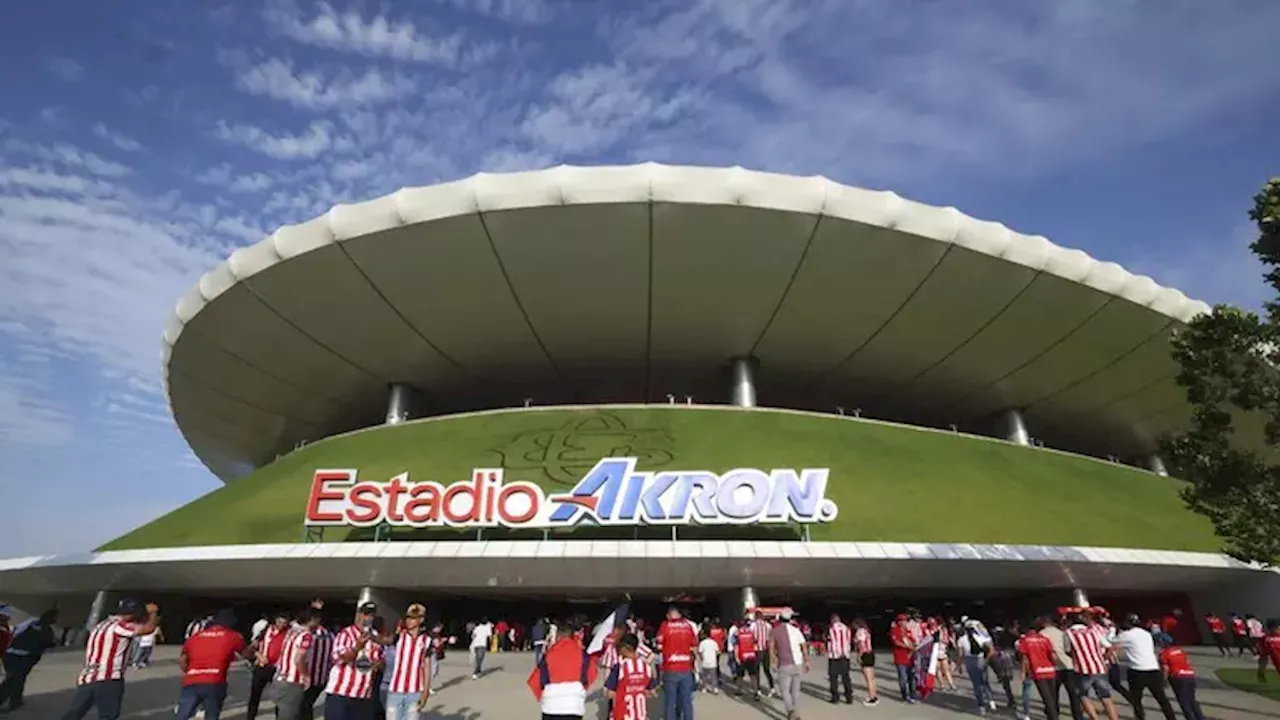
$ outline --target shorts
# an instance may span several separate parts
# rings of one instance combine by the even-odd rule
[[[739,676],[757,677],[759,673],[759,657],[752,657],[744,659],[738,661]]]
[[[859,658],[860,666],[864,668],[873,668],[875,665],[875,654],[871,652],[859,654]]]
[[[1082,698],[1088,698],[1092,696],[1099,700],[1105,700],[1111,698],[1112,690],[1106,673],[1100,674],[1085,674],[1077,672],[1072,672],[1072,678],[1078,694]]]

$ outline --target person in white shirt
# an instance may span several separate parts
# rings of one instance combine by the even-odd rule
[[[998,708],[989,683],[987,672],[988,663],[994,652],[994,643],[986,629],[977,619],[968,619],[956,637],[955,644],[964,664],[965,670],[972,684],[975,699],[979,713],[984,714],[988,707],[993,711]]]
[[[1142,628],[1138,615],[1130,615],[1122,625],[1122,631],[1116,636],[1113,646],[1113,652],[1120,657],[1126,666],[1129,691],[1127,698],[1132,704],[1136,720],[1145,720],[1145,712],[1142,705],[1144,691],[1150,691],[1166,720],[1176,720],[1173,708],[1167,696],[1153,638],[1150,632]]]
[[[135,640],[130,667],[134,669],[145,668],[149,666],[150,661],[156,642],[163,639],[163,634],[158,628],[150,633],[143,635],[138,635]]]
[[[478,679],[482,673],[484,659],[491,639],[493,635],[493,625],[485,618],[473,628],[471,633],[470,648],[473,665],[473,679]]]
[[[719,646],[717,642],[704,632],[697,648],[700,668],[700,690],[714,694],[719,694]]]

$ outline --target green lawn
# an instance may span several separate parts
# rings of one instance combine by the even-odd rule
[[[548,488],[569,488],[600,456],[636,455],[642,469],[699,469],[723,471],[736,467],[831,467],[828,495],[840,505],[838,522],[811,528],[814,540],[1013,543],[1217,551],[1219,545],[1208,522],[1186,510],[1177,496],[1177,481],[1117,465],[999,442],[858,420],[777,412],[654,407],[649,408],[515,411],[417,422],[363,431],[314,443],[105,545],[105,549],[301,541],[304,504],[316,468],[357,468],[361,478],[382,481],[407,470],[413,478],[450,482],[468,478],[473,467],[505,466],[509,479],[532,480]],[[592,528],[576,530],[575,537],[670,537],[670,528]],[[743,537],[796,537],[797,529],[749,527],[731,530]],[[394,537],[444,538],[460,535],[455,530],[405,530]],[[485,530],[485,539],[541,537],[541,531]],[[726,536],[726,528],[681,528],[680,538]],[[328,528],[324,540],[364,539],[372,532]]]
[[[1280,701],[1280,676],[1273,669],[1267,668],[1266,673],[1267,683],[1258,683],[1256,670],[1243,668],[1224,668],[1214,671],[1218,678],[1223,682],[1237,689],[1257,694],[1273,700]]]

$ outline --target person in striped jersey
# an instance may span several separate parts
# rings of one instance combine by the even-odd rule
[[[124,688],[124,675],[131,643],[134,637],[155,631],[158,621],[158,606],[153,603],[144,604],[134,599],[121,600],[115,613],[98,623],[90,633],[87,642],[84,667],[77,679],[77,689],[69,708],[62,716],[62,720],[80,720],[92,709],[96,708],[99,720],[116,720],[120,717]]]
[[[751,622],[751,626],[757,646],[756,656],[758,671],[768,683],[768,688],[765,692],[765,697],[773,697],[776,693],[776,685],[771,668],[770,649],[767,640],[770,636],[774,624],[759,612],[754,612]]]
[[[828,676],[830,696],[829,700],[833,705],[839,702],[838,686],[842,683],[845,704],[852,704],[852,688],[851,677],[852,633],[849,627],[843,622],[838,614],[832,613],[825,643],[828,662]]]
[[[311,608],[305,608],[297,613],[295,620],[286,633],[281,653],[277,663],[274,681],[276,692],[276,720],[300,720],[303,716],[303,706],[307,692],[312,683],[312,671],[310,665],[316,629],[319,625],[320,614]]]
[[[378,642],[373,624],[377,611],[376,604],[367,601],[358,608],[355,622],[338,633],[334,640],[331,656],[332,664],[325,690],[324,720],[368,720],[375,705],[373,698],[374,686],[374,674],[383,662],[382,649]]]
[[[401,628],[390,651],[394,656],[393,668],[389,675],[389,690],[386,702],[386,720],[418,720],[420,712],[424,709],[429,698],[432,679],[431,675],[430,656],[432,649],[432,637],[423,627],[426,611],[423,605],[415,603],[408,607],[401,621]]]
[[[1084,712],[1093,720],[1098,717],[1091,698],[1097,699],[1103,706],[1109,720],[1117,720],[1118,712],[1112,697],[1112,690],[1108,681],[1109,658],[1111,643],[1104,628],[1091,622],[1091,617],[1087,614],[1073,613],[1067,616],[1066,644],[1073,661],[1071,680],[1076,684],[1076,691],[1080,698]]]
[[[610,720],[647,720],[648,699],[655,696],[658,678],[650,662],[639,656],[640,641],[636,635],[629,633],[620,637],[616,643],[618,650],[618,661],[611,669],[605,682],[606,696],[609,700],[611,709]]]
[[[872,634],[865,620],[859,617],[854,620],[853,649],[857,656],[867,689],[867,697],[863,702],[864,706],[872,707],[878,705],[878,692],[874,668],[875,664],[875,656],[872,641]]]

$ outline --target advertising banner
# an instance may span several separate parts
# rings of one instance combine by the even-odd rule
[[[444,485],[434,481],[412,481],[406,472],[385,482],[360,481],[355,470],[316,470],[304,517],[307,526],[369,527],[384,524],[407,527],[445,526],[459,528],[484,527],[541,528],[569,527],[584,521],[603,526],[648,525],[734,525],[832,522],[839,508],[825,495],[829,470],[821,468],[759,470],[744,467],[721,474],[703,470],[639,472],[635,457],[610,457],[601,459],[567,492],[547,493],[535,483],[506,480],[503,469],[475,469],[470,480]]]

